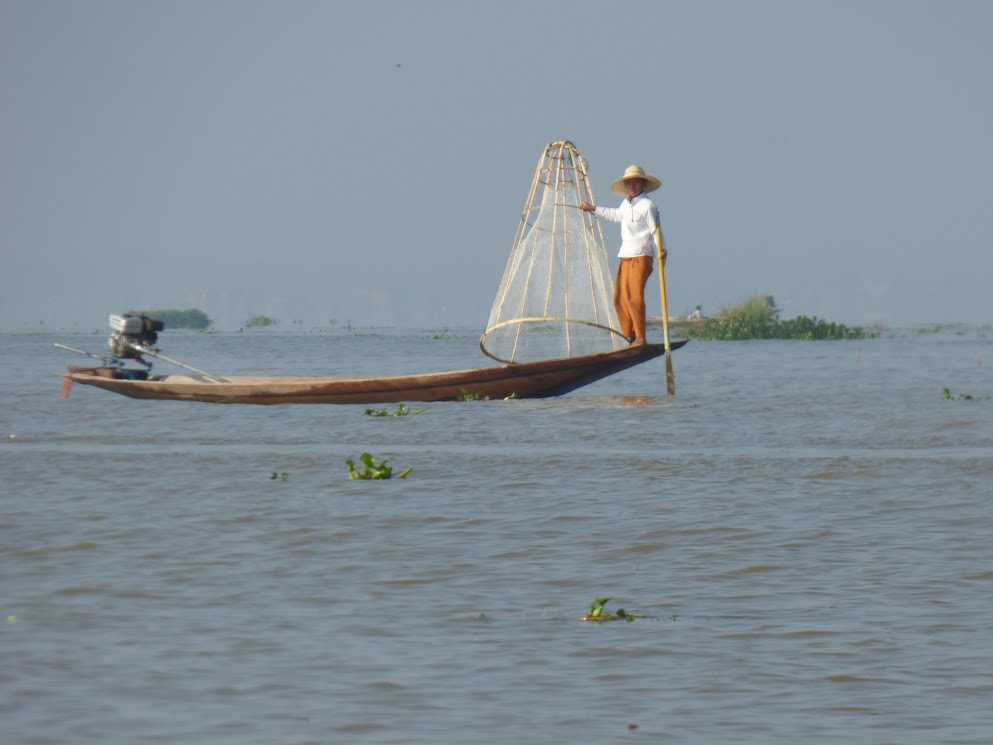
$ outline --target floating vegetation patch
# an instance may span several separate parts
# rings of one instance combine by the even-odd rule
[[[455,399],[457,401],[491,401],[490,397],[474,392],[462,389]],[[518,397],[514,391],[507,396],[504,397],[503,400],[516,400]]]
[[[706,319],[703,323],[681,326],[680,333],[689,337],[714,340],[779,339],[806,340],[828,340],[873,338],[879,336],[879,329],[833,323],[815,317],[799,316],[781,321],[777,316],[778,311],[772,308],[768,298],[756,296],[732,307],[723,309],[716,317]]]
[[[279,479],[283,481],[287,481],[289,477],[289,472],[279,472],[273,471],[270,477],[271,480]]]
[[[611,600],[611,596],[598,596],[591,604],[588,608],[586,616],[576,619],[579,621],[601,623],[611,621],[626,621],[631,622],[638,618],[646,618],[645,614],[628,613],[621,607],[613,614],[604,611],[605,604]]]
[[[942,389],[942,398],[945,400],[985,400],[990,397],[974,396],[968,393],[961,393],[956,396],[947,387]]]
[[[925,326],[916,328],[917,335],[930,334],[953,334],[959,336],[965,335],[971,331],[970,325],[962,323],[936,323]]]
[[[390,416],[413,416],[427,411],[429,407],[425,407],[416,411],[411,411],[409,407],[405,404],[399,404],[395,412],[391,412],[386,408],[367,408],[364,413],[369,416],[381,417]]]
[[[279,323],[279,320],[265,315],[255,315],[245,321],[243,326],[247,328],[257,328],[273,326]]]
[[[373,456],[368,453],[361,453],[360,460],[364,466],[364,470],[358,470],[355,461],[351,459],[346,460],[346,464],[348,468],[348,476],[350,480],[363,479],[389,479],[393,477],[393,468],[387,465],[389,459],[385,459],[381,462],[377,464]],[[395,478],[405,478],[412,470],[412,466],[397,474]]]
[[[934,324],[924,327],[920,327],[916,329],[916,333],[920,335],[927,334],[939,334],[948,330],[949,326],[946,324]]]

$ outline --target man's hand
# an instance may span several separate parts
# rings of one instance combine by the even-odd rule
[[[580,201],[579,208],[584,211],[591,212],[595,211],[595,206],[585,201]]]

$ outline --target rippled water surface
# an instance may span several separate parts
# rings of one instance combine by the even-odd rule
[[[692,342],[674,355],[678,395],[664,396],[663,363],[658,359],[555,400],[434,403],[416,417],[369,417],[362,406],[233,406],[133,400],[79,385],[62,401],[55,372],[83,360],[53,347],[56,341],[102,353],[103,335],[0,335],[0,719],[5,743],[437,743],[631,741],[685,743],[989,743],[993,726],[993,331],[972,326],[923,335],[909,330],[857,342]],[[487,366],[474,331],[339,330],[333,333],[199,334],[167,331],[160,340],[167,354],[215,374],[393,374]],[[344,462],[365,451],[412,471],[406,480],[348,481]],[[649,615],[632,623],[577,623],[596,595],[612,595],[609,606]]]

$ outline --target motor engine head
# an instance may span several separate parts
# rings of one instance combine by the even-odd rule
[[[164,325],[162,321],[145,316],[125,315],[121,316],[111,315],[109,319],[111,333],[108,339],[108,344],[114,356],[121,358],[140,360],[141,352],[133,348],[133,344],[142,347],[151,347],[157,340],[157,332],[164,330]]]

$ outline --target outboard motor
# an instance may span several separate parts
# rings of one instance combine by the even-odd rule
[[[164,322],[146,316],[122,315],[111,315],[108,320],[112,332],[108,339],[108,345],[113,355],[123,359],[132,359],[141,361],[141,351],[133,347],[136,345],[143,348],[151,348],[157,340],[157,332],[164,330]]]

